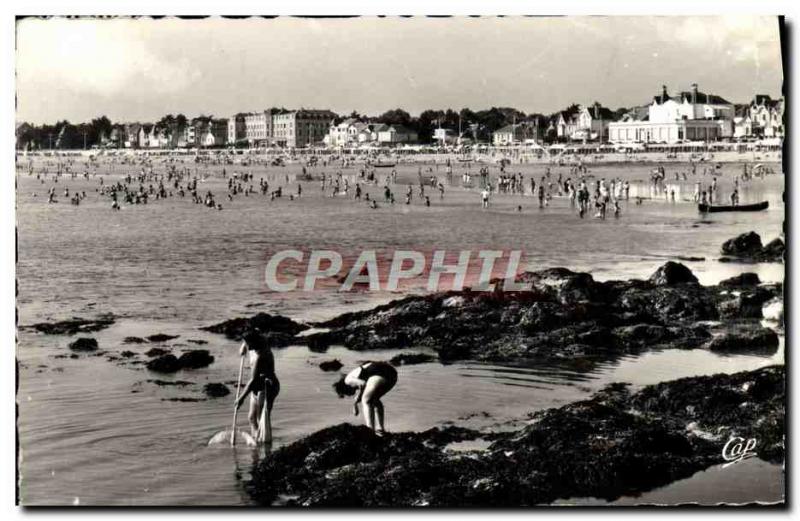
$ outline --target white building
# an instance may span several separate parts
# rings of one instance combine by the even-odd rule
[[[665,85],[660,95],[655,96],[648,108],[648,115],[643,119],[624,118],[620,121],[609,124],[609,141],[616,143],[638,142],[643,143],[676,143],[684,141],[711,141],[735,135],[733,122],[735,115],[734,105],[717,95],[701,93],[696,84],[692,84],[692,91],[682,92],[675,96],[669,96]]]
[[[377,140],[379,144],[391,145],[416,143],[418,140],[418,136],[416,132],[401,125],[382,125],[377,129]]]
[[[268,145],[272,143],[274,139],[274,123],[273,119],[274,111],[272,109],[247,113],[244,116],[244,137],[251,146],[259,146]]]
[[[774,100],[767,95],[756,95],[751,103],[749,107],[749,115],[752,122],[752,135],[763,137],[783,137],[784,133],[784,99]]]
[[[609,124],[614,121],[614,113],[609,109],[596,102],[589,106],[581,106],[577,115],[576,122],[576,126],[573,131],[569,136],[571,140],[580,140],[591,141],[598,140],[603,141],[607,140]]]
[[[358,120],[354,118],[349,118],[337,124],[331,124],[325,141],[327,145],[336,147],[349,146],[358,143],[358,135],[359,131]]]
[[[245,127],[246,129],[245,120],[246,114],[238,113],[228,118],[227,139],[228,143],[232,144],[238,141],[246,139]]]

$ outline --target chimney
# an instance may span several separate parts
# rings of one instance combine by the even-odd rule
[[[692,87],[692,104],[696,104],[697,103],[698,91],[698,85],[697,83],[693,83],[691,87]]]
[[[668,96],[667,93],[667,89],[666,85],[662,85],[662,92],[661,96],[660,103],[663,104]]]

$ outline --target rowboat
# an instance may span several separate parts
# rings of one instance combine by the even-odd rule
[[[396,166],[396,163],[382,162],[377,162],[372,165],[376,168],[392,168]]]
[[[741,205],[725,205],[715,206],[703,204],[699,204],[698,207],[699,212],[704,213],[711,212],[709,213],[724,212],[750,212],[766,210],[769,205],[768,201],[763,201],[758,203]]]

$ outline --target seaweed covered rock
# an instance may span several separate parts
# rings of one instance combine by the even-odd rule
[[[209,350],[192,350],[183,353],[178,359],[178,362],[181,368],[188,369],[193,369],[205,367],[214,362],[214,357],[210,355]]]
[[[249,318],[235,318],[213,325],[200,328],[200,329],[224,335],[229,338],[238,339],[250,328],[256,328],[266,333],[283,333],[292,336],[296,335],[302,331],[308,329],[308,326],[296,322],[286,317],[264,313],[259,313]]]
[[[81,337],[74,341],[69,344],[69,349],[73,351],[81,352],[85,352],[96,351],[98,348],[98,343],[96,339],[89,337]]]
[[[713,351],[730,353],[747,352],[775,353],[779,345],[779,338],[776,332],[755,322],[738,324],[734,327],[728,329],[721,334],[713,338],[707,347]]]
[[[518,284],[530,284],[530,290],[538,293],[548,299],[566,303],[595,300],[598,287],[590,273],[574,272],[566,268],[559,267],[546,269],[534,272],[526,272],[519,275],[514,282]],[[504,281],[495,281],[498,290],[504,290]]]
[[[337,359],[332,359],[334,360],[324,361],[319,364],[320,369],[327,372],[337,371],[341,369],[344,365]]]
[[[766,260],[770,260],[775,262],[779,262],[783,260],[785,252],[785,243],[779,237],[769,242],[763,249],[761,253],[761,257]]]
[[[720,286],[732,288],[741,287],[748,287],[760,285],[761,281],[757,273],[746,272],[730,278],[723,280],[719,283]]]
[[[754,256],[760,253],[763,248],[761,237],[755,231],[750,231],[728,240],[724,242],[721,249],[723,254],[740,257],[745,257]]]
[[[436,359],[434,356],[424,353],[402,353],[391,358],[390,363],[395,366],[420,364],[432,362]]]
[[[721,318],[739,319],[758,318],[762,318],[764,304],[780,294],[779,288],[767,286],[741,286],[739,288],[734,287],[727,291],[720,291],[717,305],[719,312]]]
[[[646,387],[632,394],[626,385],[613,384],[586,400],[535,413],[527,427],[484,434],[455,426],[415,433],[392,433],[379,438],[366,428],[343,423],[320,431],[268,454],[254,469],[245,490],[258,502],[266,505],[288,496],[290,505],[327,507],[478,506],[530,506],[550,503],[559,498],[592,496],[609,500],[650,490],[689,476],[702,469],[722,463],[721,448],[731,436],[758,437],[757,455],[776,464],[784,459],[785,411],[785,370],[780,365],[747,372],[682,379]],[[488,449],[460,452],[446,450],[449,442],[479,438],[494,440]]]
[[[650,277],[649,281],[654,285],[659,286],[691,283],[692,284],[697,284],[698,280],[688,267],[680,263],[669,261],[663,265]]]
[[[740,235],[724,242],[721,249],[723,254],[732,258],[742,260],[754,262],[783,262],[785,250],[785,244],[779,237],[771,241],[765,246],[762,245],[761,237],[756,233],[752,231]]]
[[[230,390],[225,384],[219,383],[209,383],[204,385],[203,391],[208,397],[215,398],[222,397],[226,396],[230,394]]]
[[[151,342],[155,342],[159,343],[168,341],[179,337],[179,335],[171,335],[160,333],[154,334],[147,337],[147,340]]]
[[[165,354],[148,361],[146,365],[147,369],[154,372],[165,373],[170,373],[175,372],[181,369],[181,365],[178,361],[177,357],[171,354]]]
[[[114,324],[115,320],[114,316],[110,314],[100,316],[96,319],[90,319],[74,318],[66,320],[46,323],[38,323],[26,327],[44,334],[55,335],[73,335],[79,333],[86,333],[99,331],[108,327]]]
[[[726,285],[702,286],[686,265],[669,261],[658,268],[648,280],[596,281],[588,274],[557,268],[519,274],[516,284],[527,285],[527,290],[502,291],[504,281],[495,281],[500,290],[487,292],[469,290],[410,296],[368,310],[344,314],[316,325],[327,330],[294,339],[323,350],[334,343],[355,350],[422,348],[435,352],[442,361],[469,359],[489,361],[508,361],[518,359],[562,359],[591,358],[595,362],[654,347],[689,349],[703,347],[711,338],[707,323],[711,321],[761,318],[764,303],[780,295],[781,288],[776,285],[752,285],[753,277],[744,275]]]

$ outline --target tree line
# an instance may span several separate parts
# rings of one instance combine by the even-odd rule
[[[354,111],[350,115],[338,118],[332,123],[339,123],[347,117],[372,122],[404,126],[416,132],[421,144],[433,143],[435,128],[449,129],[480,142],[491,141],[494,132],[510,124],[528,124],[538,126],[546,140],[554,140],[553,129],[560,113],[575,114],[578,110],[578,105],[574,104],[561,111],[546,115],[535,113],[525,113],[512,107],[494,107],[484,110],[476,111],[466,108],[456,111],[452,109],[430,109],[422,111],[417,117],[400,108],[389,110],[376,117],[364,116]],[[112,122],[107,116],[101,116],[88,122],[73,124],[66,120],[59,121],[54,124],[33,125],[25,123],[17,126],[17,148],[44,149],[48,148],[71,149],[91,148],[103,144],[103,140],[108,138],[115,127],[122,131],[123,124]],[[184,114],[167,114],[154,123],[158,129],[166,129],[172,132],[183,132],[190,121]],[[191,121],[210,120],[212,116],[201,115]],[[613,112],[620,117],[629,109],[621,108]],[[547,134],[548,127],[552,133]]]

